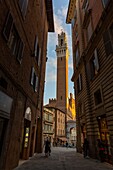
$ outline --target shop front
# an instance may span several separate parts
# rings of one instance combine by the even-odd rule
[[[22,134],[22,140],[21,147],[20,158],[23,159],[28,159],[29,157],[29,150],[30,136],[31,122],[31,109],[28,107],[26,110],[24,119],[23,123]]]
[[[104,143],[105,155],[105,161],[111,163],[111,157],[110,144],[110,140],[108,128],[107,123],[106,116],[104,115],[100,117],[98,117],[99,130],[100,136],[99,135],[100,140]]]

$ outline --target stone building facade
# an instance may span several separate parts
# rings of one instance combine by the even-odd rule
[[[51,142],[52,145],[54,140],[55,134],[55,120],[54,122],[55,118],[55,112],[54,112],[51,110],[45,107],[44,106],[43,113],[43,144],[44,144],[47,138],[48,137]]]
[[[52,106],[51,103],[51,102],[45,106],[46,108],[47,109],[54,113],[54,120],[53,118],[54,130],[53,128],[54,135],[53,135],[54,137],[52,143],[53,141],[53,146],[56,146],[56,144],[59,145],[63,143],[61,142],[65,142],[67,140],[66,135],[66,125],[65,121],[66,117],[65,119],[66,115],[65,112],[64,112],[61,110],[57,108]]]
[[[46,59],[47,41],[47,37],[48,31],[52,32],[54,31],[53,16],[52,0],[47,1],[43,0],[39,1],[39,0],[34,1],[30,0],[16,0],[7,0],[3,1],[0,1],[0,169],[5,170],[11,170],[18,165],[19,159],[27,159],[34,154],[34,152],[42,152],[42,123],[43,101],[44,84],[45,76]]]
[[[67,23],[72,25],[72,33],[73,55],[73,74],[72,81],[74,82],[76,105],[77,134],[77,151],[82,153],[82,145],[84,138],[88,138],[90,145],[90,156],[94,158],[99,158],[98,149],[97,139],[101,139],[104,144],[105,150],[106,161],[113,164],[113,9],[113,0],[94,0],[90,1],[86,0],[70,0],[68,10],[66,21]]]

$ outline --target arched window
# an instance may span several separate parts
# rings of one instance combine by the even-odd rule
[[[61,39],[61,47],[63,44],[63,39]]]

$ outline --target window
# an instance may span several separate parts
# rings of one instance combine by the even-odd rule
[[[96,106],[102,103],[102,101],[101,92],[99,88],[94,94],[95,106]]]
[[[8,14],[5,25],[3,32],[3,34],[6,40],[8,41],[9,40],[10,32],[12,28],[13,24],[13,19],[11,13],[8,13]]]
[[[34,55],[36,59],[38,65],[40,65],[41,53],[41,48],[39,48],[38,36],[35,37],[34,51]]]
[[[109,56],[112,52],[113,54],[113,24],[112,24],[109,30],[105,31],[105,33],[103,35],[103,40],[104,42],[106,55]]]
[[[74,17],[71,21],[72,25],[72,27],[74,27],[76,19],[77,19],[77,10],[75,9],[74,13]]]
[[[62,97],[61,95],[61,99],[62,101]]]
[[[7,89],[7,85],[8,85],[7,81],[2,77],[0,77],[0,86],[6,89]]]
[[[78,67],[79,59],[80,61],[79,52],[79,48],[77,46],[76,53],[76,67]]]
[[[23,17],[25,17],[27,11],[28,1],[29,0],[19,0],[19,4]]]
[[[84,10],[85,11],[89,10],[88,9],[89,4],[88,0],[84,0],[83,5],[83,7],[82,7]]]
[[[102,0],[103,6],[106,7],[109,1],[110,0]]]
[[[32,67],[31,74],[31,85],[32,85],[35,92],[37,92],[38,88],[38,78],[35,73],[34,67]]]
[[[84,112],[84,108],[83,103],[79,103],[78,110],[79,115],[83,114]]]
[[[80,73],[79,76],[77,80],[77,86],[78,94],[82,89],[82,75]]]
[[[12,54],[16,56],[17,60],[21,63],[23,54],[24,46],[24,45],[20,37],[14,24],[13,19],[11,13],[9,13],[7,19],[6,18],[6,23],[4,28],[3,30],[3,34],[6,40],[8,45],[11,50]]]
[[[91,77],[92,80],[96,74],[97,75],[99,70],[99,66],[98,57],[97,50],[95,49],[93,56],[90,61]]]
[[[12,54],[16,56],[18,61],[21,63],[22,58],[23,54],[23,51],[24,45],[21,39],[20,38],[18,33],[14,25],[13,26],[12,31],[10,33],[10,37],[8,43],[8,45],[11,50]]]
[[[90,21],[87,28],[87,40],[89,41],[92,35],[93,30],[92,32],[92,26]]]

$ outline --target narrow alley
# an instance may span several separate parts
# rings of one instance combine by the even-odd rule
[[[46,158],[44,155],[44,153],[40,154],[37,154],[28,160],[26,161],[16,168],[13,170],[112,170],[113,168],[113,166],[109,164],[105,163],[102,163],[97,160],[89,158],[90,159],[84,159],[82,154],[78,153],[76,153],[76,149],[72,148],[68,148],[58,147],[54,147],[53,149],[52,147],[52,152],[50,157]]]

